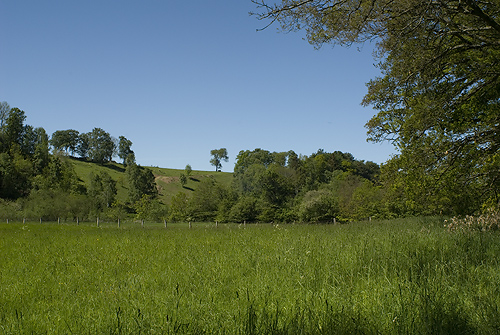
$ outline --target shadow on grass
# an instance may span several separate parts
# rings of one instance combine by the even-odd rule
[[[193,191],[195,190],[191,188],[186,186],[183,186],[183,188],[191,191]]]
[[[195,182],[200,182],[200,180],[196,178],[192,177],[189,177],[189,179]]]
[[[125,168],[112,164],[106,164],[102,166],[104,166],[104,167],[120,172],[125,172]]]

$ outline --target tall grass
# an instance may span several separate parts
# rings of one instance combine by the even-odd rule
[[[413,219],[343,225],[224,225],[194,224],[192,229],[179,225],[162,228],[126,228],[28,224],[0,224],[0,334],[203,334],[418,334],[441,333],[464,334],[500,334],[500,235],[496,233],[459,233],[447,231],[440,220]]]

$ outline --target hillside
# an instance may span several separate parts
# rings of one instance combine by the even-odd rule
[[[151,170],[155,178],[159,194],[159,198],[164,204],[169,204],[172,197],[179,192],[183,192],[189,195],[196,191],[198,184],[205,178],[213,178],[221,184],[229,186],[232,180],[233,173],[209,171],[201,171],[193,170],[189,179],[185,187],[182,187],[179,178],[180,174],[185,170],[172,169],[155,167],[143,167]],[[113,179],[117,181],[117,200],[120,202],[126,202],[128,197],[128,181],[125,172],[125,167],[121,164],[113,162],[109,163],[101,164],[94,163],[74,158],[69,158],[70,163],[72,164],[79,179],[87,186],[90,180],[90,176],[92,172],[96,173],[102,171],[106,171]]]

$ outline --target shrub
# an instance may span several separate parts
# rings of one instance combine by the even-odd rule
[[[445,220],[445,226],[448,230],[453,231],[487,231],[500,230],[500,211],[497,209],[490,209],[484,214],[477,216],[470,216],[468,215],[463,218],[458,217],[454,217],[449,220]]]

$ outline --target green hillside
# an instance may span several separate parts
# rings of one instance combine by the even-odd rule
[[[209,171],[201,171],[193,170],[189,179],[185,187],[182,187],[179,178],[180,174],[184,172],[184,170],[173,169],[153,167],[143,167],[151,170],[155,177],[160,199],[164,204],[169,204],[172,197],[179,192],[183,192],[189,195],[196,191],[198,184],[205,178],[213,178],[219,183],[229,186],[233,177],[233,173]],[[113,179],[117,181],[117,200],[123,203],[127,201],[128,195],[128,180],[125,171],[125,167],[121,164],[113,162],[102,164],[94,163],[73,158],[69,158],[79,179],[87,186],[89,185],[91,172],[96,173],[106,171]]]

